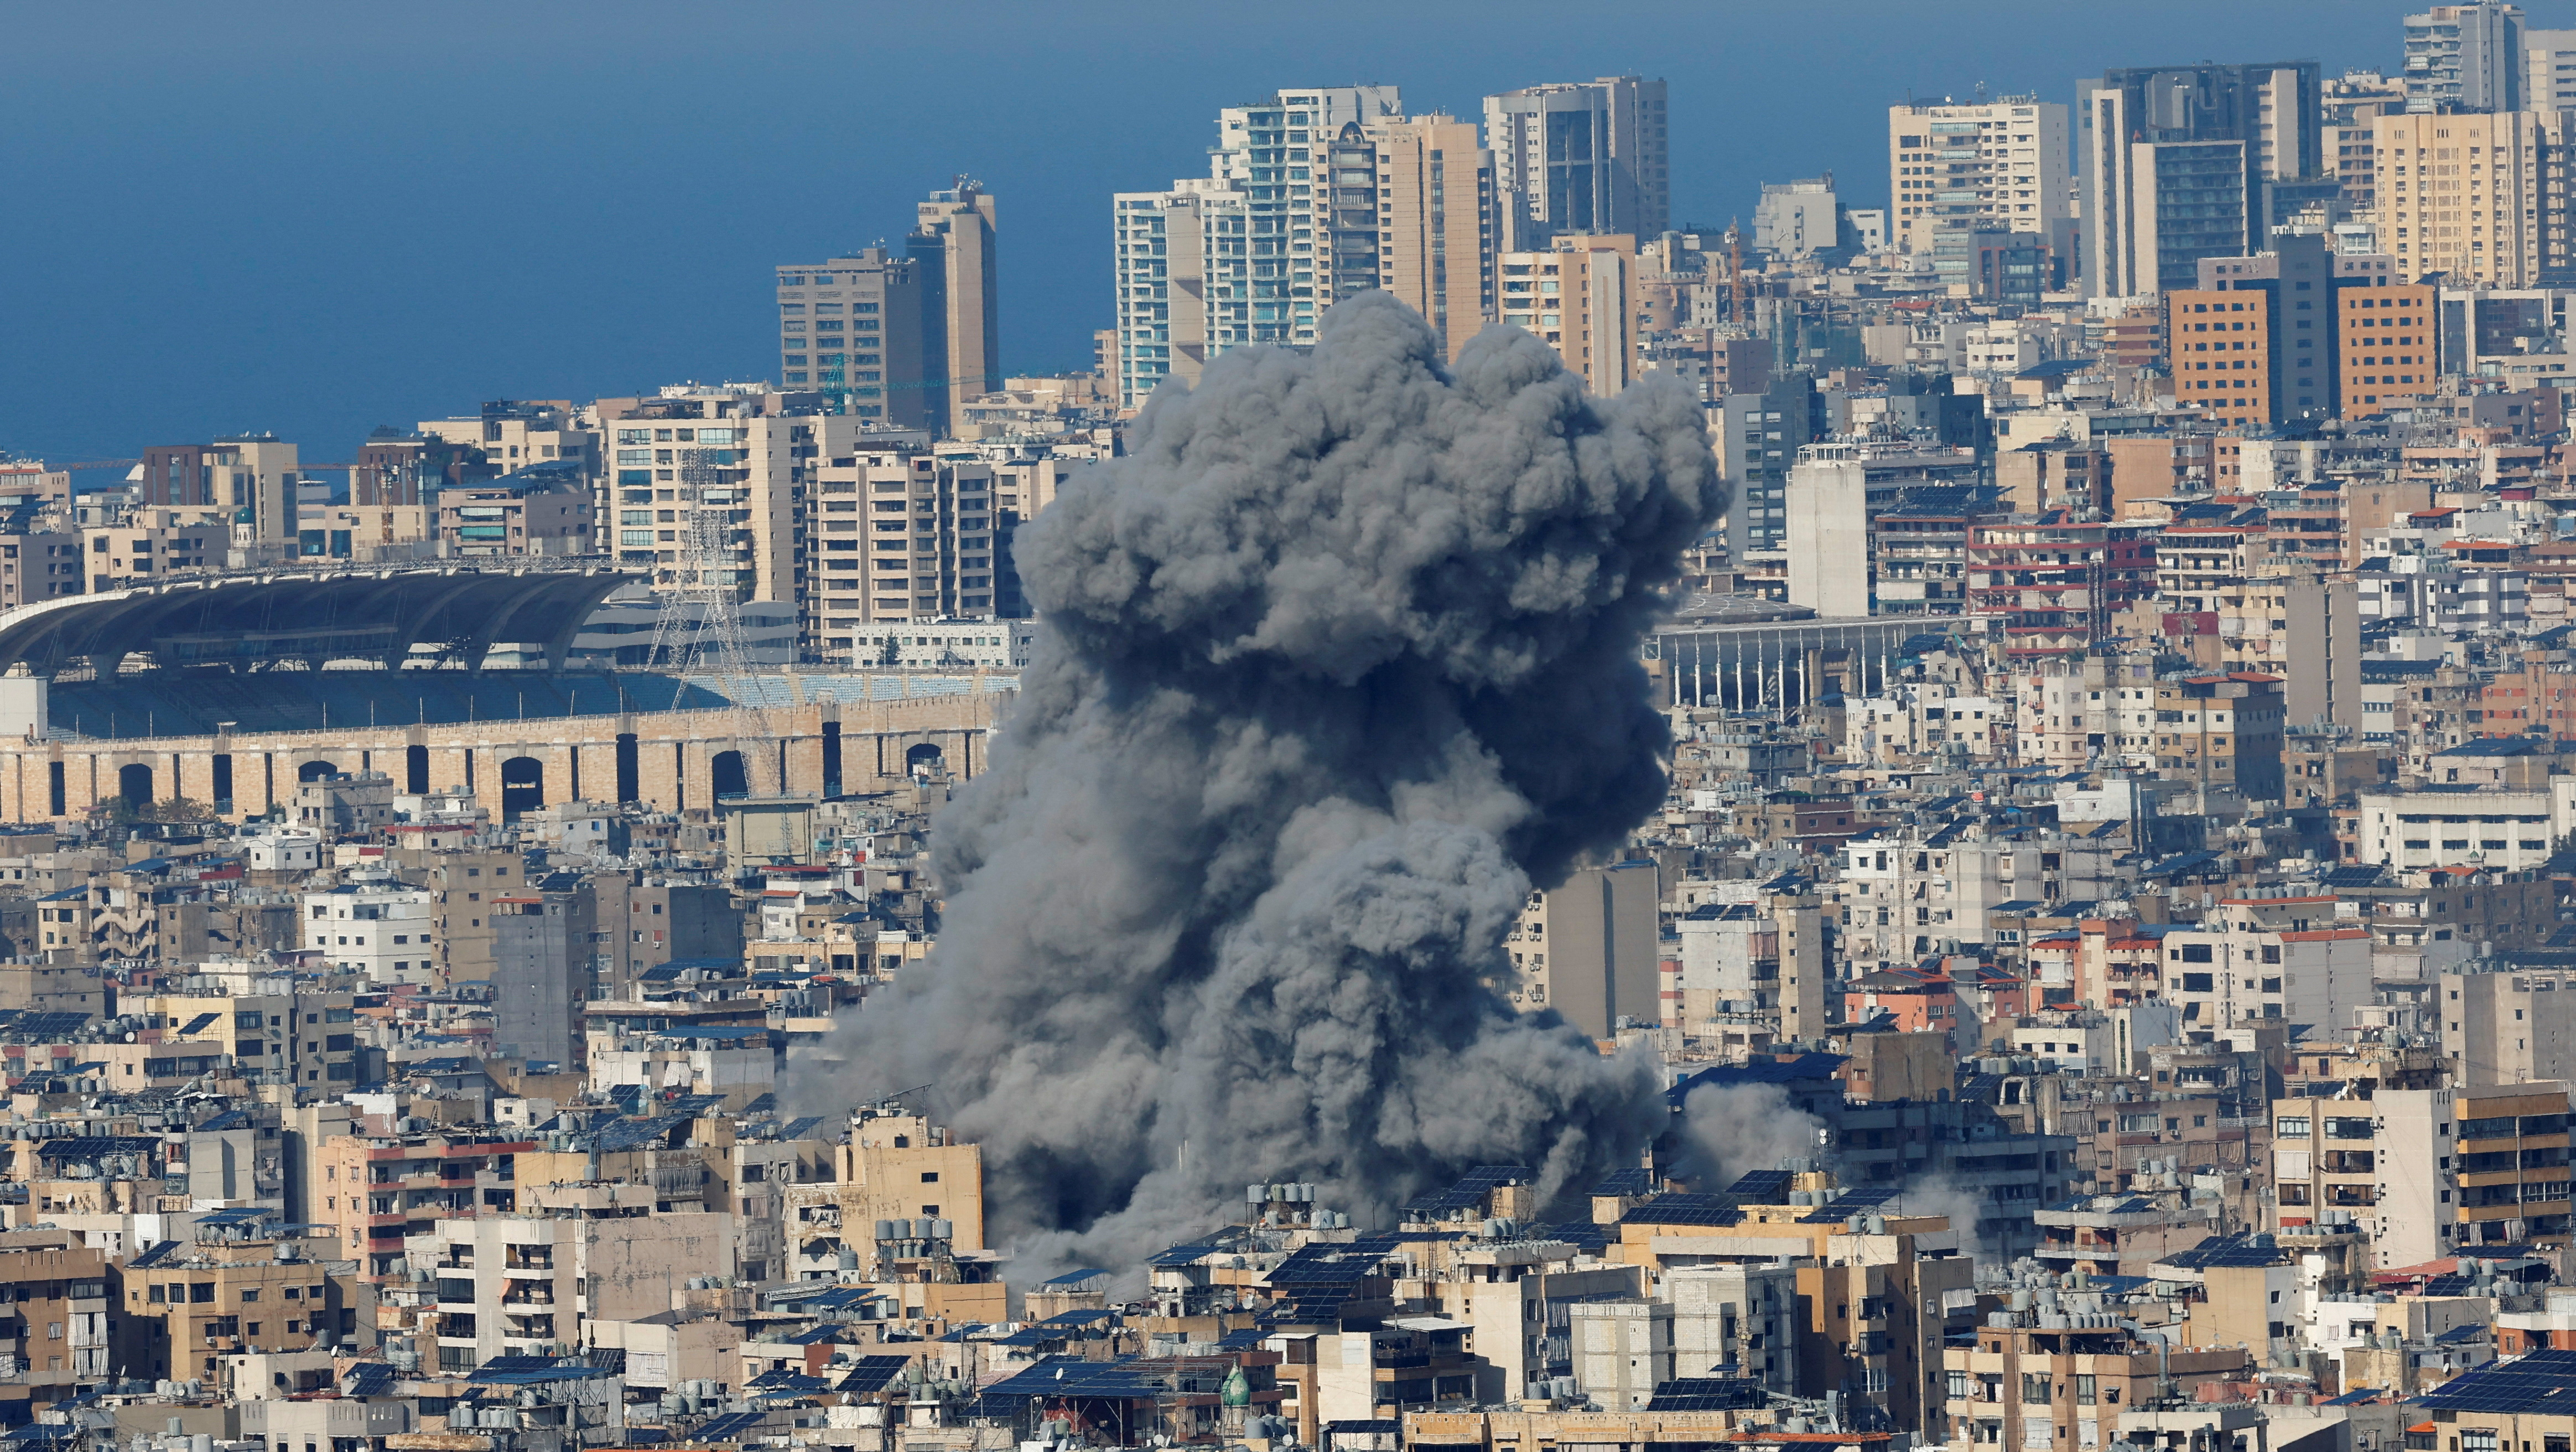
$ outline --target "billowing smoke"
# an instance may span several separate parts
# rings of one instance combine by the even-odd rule
[[[1683,1104],[1678,1147],[1682,1155],[1675,1172],[1703,1191],[1722,1191],[1747,1172],[1780,1169],[1784,1160],[1822,1158],[1824,1121],[1795,1105],[1783,1086],[1759,1083],[1736,1086],[1705,1085],[1691,1090]]]
[[[935,962],[859,1012],[789,1089],[812,1112],[870,1086],[937,1081],[925,1102],[984,1149],[992,1233],[1028,1257],[1049,1232],[1081,1232],[1086,1254],[1132,1253],[1209,1227],[1255,1181],[1308,1180],[1361,1223],[1478,1161],[1533,1164],[1552,1190],[1633,1158],[1665,1118],[1649,1063],[1601,1056],[1571,1027],[1517,1017],[1497,989],[1509,969],[1501,942],[1532,889],[1623,838],[1663,798],[1666,739],[1637,652],[1719,498],[1699,407],[1666,380],[1592,400],[1531,335],[1489,329],[1448,369],[1422,320],[1379,294],[1333,308],[1312,354],[1253,349],[1213,361],[1196,392],[1162,391],[1137,422],[1129,455],[1076,479],[1019,538],[1018,563],[1044,629],[989,767],[934,824],[945,924]]]

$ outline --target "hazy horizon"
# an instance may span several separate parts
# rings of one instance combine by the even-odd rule
[[[1907,95],[2025,92],[2069,101],[2076,78],[2108,66],[2204,59],[2318,59],[2328,72],[2398,65],[2403,5],[2175,3],[2112,15],[2023,2],[1930,13],[1917,6],[1607,6],[1580,13],[1530,4],[1300,7],[1275,31],[1252,6],[689,7],[650,0],[627,6],[462,4],[403,11],[278,4],[247,11],[156,5],[12,9],[13,76],[0,105],[0,190],[17,222],[6,231],[0,448],[67,463],[237,432],[273,431],[317,462],[345,459],[372,427],[470,411],[487,397],[587,399],[681,381],[774,377],[770,268],[902,236],[917,198],[965,172],[997,195],[1005,368],[1015,374],[1088,368],[1091,331],[1109,323],[1108,197],[1203,173],[1217,108],[1294,84],[1398,83],[1411,110],[1475,116],[1486,92],[1629,72],[1669,82],[1674,219],[1713,225],[1750,214],[1760,183],[1834,172],[1852,205],[1885,203],[1882,107]],[[2526,6],[2534,26],[2570,21],[2550,6]]]

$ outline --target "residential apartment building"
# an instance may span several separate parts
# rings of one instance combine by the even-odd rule
[[[1533,251],[1565,232],[1615,233],[1652,238],[1671,227],[1666,82],[1626,76],[1537,86],[1487,96],[1484,101],[1485,144],[1492,154],[1500,205],[1498,251]]]
[[[476,482],[472,476],[495,477],[543,467],[573,487],[598,488],[603,462],[601,434],[577,416],[567,401],[487,401],[475,415],[418,421],[418,440],[370,440],[360,455],[361,468],[351,473],[351,503],[361,505],[415,505],[428,503],[437,486]]]
[[[1515,972],[1511,1000],[1525,1012],[1554,1011],[1595,1039],[1611,1038],[1623,1022],[1650,1025],[1662,1021],[1657,915],[1659,872],[1651,861],[1578,869],[1559,886],[1534,892],[1507,941]]]
[[[865,626],[963,616],[991,618],[1001,608],[1024,614],[1009,556],[1009,541],[1022,517],[1018,506],[1001,503],[1021,492],[996,486],[1019,481],[981,459],[894,448],[864,449],[825,462],[809,501],[805,588],[809,641],[824,660],[865,665],[857,633]]]
[[[437,497],[436,537],[442,554],[459,557],[588,555],[596,550],[596,510],[594,492],[583,484],[542,478],[518,484],[506,480],[442,491]]]
[[[2353,1010],[2374,1002],[2371,933],[2359,920],[2339,917],[2333,896],[2225,899],[2193,930],[2168,932],[2163,936],[2164,1002],[2179,1006],[2181,1029],[2190,1036],[2268,1022],[2300,1022],[2328,1032],[2353,1023]]]
[[[2259,233],[2258,184],[2249,170],[2247,145],[2241,141],[2133,142],[2126,167],[2134,187],[2117,221],[2130,251],[2114,264],[2117,276],[2136,294],[2191,288],[2201,259],[2241,255]]]
[[[0,608],[14,608],[23,604],[85,593],[86,550],[83,533],[67,530],[32,529],[22,532],[0,534]]]
[[[1492,156],[1478,146],[1474,124],[1435,114],[1345,123],[1315,154],[1324,160],[1314,202],[1318,301],[1329,303],[1372,288],[1390,293],[1425,317],[1451,360],[1495,313],[1496,207]]]
[[[1794,373],[1765,380],[1762,390],[1726,395],[1712,411],[1720,476],[1728,483],[1730,500],[1724,523],[1727,552],[1739,565],[1752,553],[1780,548],[1788,535],[1787,478],[1801,451],[1824,429],[1818,397],[1811,375]]]
[[[2055,1293],[2056,1312],[2010,1309],[1990,1314],[1967,1343],[1943,1348],[1940,1375],[1952,1445],[2036,1448],[2043,1437],[2053,1446],[2104,1446],[2119,1440],[2125,1414],[2154,1404],[2171,1378],[2222,1378],[2242,1371],[2249,1359],[2242,1347],[2174,1349],[2167,1343],[2139,1338],[2123,1326],[2122,1307],[2105,1295]]]
[[[356,1084],[356,1029],[352,995],[345,991],[298,991],[287,986],[290,980],[280,977],[258,982],[256,993],[157,995],[136,1000],[130,1011],[142,1015],[148,1026],[162,1030],[161,1046],[177,1053],[191,1047],[226,1056],[254,1083],[305,1085],[318,1095],[345,1093]]]
[[[223,511],[222,520],[238,525],[243,543],[288,541],[296,538],[299,489],[302,480],[296,444],[276,440],[273,435],[240,435],[201,445],[152,446],[143,450],[136,503],[156,509],[212,508]]]
[[[1222,110],[1208,179],[1178,179],[1168,191],[1119,193],[1113,202],[1118,316],[1115,352],[1120,403],[1134,409],[1167,378],[1193,387],[1209,360],[1230,348],[1256,342],[1313,342],[1319,309],[1360,290],[1389,290],[1428,319],[1452,358],[1493,313],[1498,226],[1493,165],[1470,124],[1440,115],[1405,117],[1396,87],[1356,87],[1281,92],[1274,101]]]
[[[540,890],[495,896],[488,903],[495,926],[491,1052],[501,1057],[566,1066],[579,1065],[583,1054],[582,1008],[610,976],[606,966],[612,955],[598,927],[597,899],[588,882],[576,880],[568,889],[557,880]]]
[[[674,961],[741,961],[745,925],[726,888],[608,872],[591,878],[598,932],[608,947],[600,970],[599,989],[606,997],[625,998],[646,972]]]
[[[2439,371],[2434,288],[2392,280],[2338,289],[2335,295],[2335,381],[2341,415],[2360,417],[2419,406],[2433,395]]]
[[[1696,906],[1674,922],[1676,954],[1664,993],[1664,1024],[1697,1032],[1742,1032],[1743,1023],[1777,1014],[1783,1038],[1811,1038],[1821,1033],[1829,1019],[1822,900],[1810,892],[1764,891],[1744,901]]]
[[[2279,1224],[2307,1224],[2340,1210],[2371,1231],[2378,1266],[2410,1266],[2482,1245],[2565,1243],[2570,1232],[2569,1092],[2563,1080],[2519,1084],[2400,1090],[2382,1088],[2350,1097],[2287,1099],[2272,1104]]]
[[[0,1286],[10,1302],[9,1318],[0,1321],[0,1382],[32,1409],[43,1409],[84,1395],[119,1375],[112,1315],[118,1309],[110,1284],[116,1279],[112,1253],[84,1245],[77,1232],[42,1229],[0,1233]]]
[[[2431,784],[2408,790],[2366,790],[2358,794],[2357,857],[2360,863],[2422,869],[2468,865],[2516,871],[2540,867],[2552,857],[2556,838],[2569,828],[2563,796],[2543,786],[2513,788],[2493,785]]]
[[[1241,196],[1243,228],[1227,237],[1248,281],[1224,298],[1215,320],[1217,336],[1208,342],[1313,342],[1320,309],[1331,301],[1327,280],[1332,264],[1318,219],[1329,203],[1325,185],[1331,145],[1353,124],[1365,127],[1406,117],[1399,87],[1392,86],[1285,88],[1260,101],[1219,110],[1217,145],[1210,150],[1210,181]]]
[[[2471,1085],[2523,1084],[2536,1080],[2576,1081],[2576,978],[2563,969],[2519,967],[2510,957],[2475,960],[2441,976],[2435,1002],[2442,1052],[2457,1062],[2459,1082]]]
[[[2068,240],[2073,201],[2067,106],[2030,95],[1966,104],[1951,102],[1899,104],[1888,109],[1888,140],[1891,243],[1904,252],[1929,252],[1934,231],[1947,226],[2042,234],[2060,248]]]
[[[2153,528],[2078,516],[2074,509],[1981,517],[1968,523],[1964,613],[2000,619],[2008,656],[2027,658],[2080,652],[2108,634],[2112,617],[2153,593],[2155,586]]]
[[[2522,107],[2542,111],[2562,111],[2576,108],[2576,29],[2524,29],[2521,34],[2524,62]]]
[[[2278,675],[2237,671],[2230,674],[2159,681],[2156,690],[2156,765],[2169,775],[2203,792],[2231,789],[2248,800],[2278,801],[2284,789],[2281,751],[2285,713],[2283,682]]]
[[[2404,77],[2392,80],[2372,71],[2347,71],[2344,75],[2324,82],[2324,115],[2320,138],[2325,168],[2339,184],[2342,198],[2356,216],[2375,215],[2377,174],[2374,121],[2377,116],[2405,110]]]
[[[965,407],[1002,387],[996,245],[997,211],[995,198],[962,176],[954,187],[937,191],[917,206],[917,226],[906,242],[906,256],[913,262],[920,295],[926,401],[924,423],[947,437],[967,433]]]
[[[652,399],[604,400],[599,412],[614,455],[611,513],[603,516],[619,563],[650,568],[657,589],[730,592],[737,601],[797,602],[802,594],[806,531],[815,481],[826,460],[846,458],[867,443],[919,445],[923,434],[888,432],[881,420],[852,413],[784,412],[793,402],[775,395],[701,389],[671,391]],[[714,579],[688,578],[711,568]]]
[[[81,530],[89,577],[88,593],[102,593],[179,574],[220,571],[227,567],[232,532],[221,510],[202,508],[138,508],[125,511],[116,525],[90,525]],[[174,649],[184,649],[184,643],[174,642]]]
[[[1533,332],[1557,352],[1567,370],[1583,380],[1587,391],[1602,398],[1618,395],[1637,377],[1637,260],[1633,238],[1623,235],[1560,235],[1552,251],[1507,253],[1500,258],[1502,320]]]
[[[418,507],[443,486],[497,476],[507,470],[490,462],[479,437],[487,431],[479,418],[442,420],[437,435],[422,431],[407,436],[389,427],[378,428],[360,447],[349,477],[350,503],[357,507]],[[598,453],[595,435],[583,434],[585,448],[595,467]],[[523,431],[516,445],[526,451],[543,447]],[[559,441],[549,458],[560,457],[560,450],[568,445]],[[504,402],[486,408],[509,408]]]
[[[2527,89],[2524,14],[2519,6],[2488,0],[2472,0],[2464,5],[2438,5],[2404,16],[2404,85],[2408,112],[2509,112],[2523,109]]]
[[[2227,239],[2265,236],[2273,222],[2265,185],[2332,174],[2321,149],[2322,75],[2317,61],[2117,69],[2077,82],[2075,172],[2084,178],[2083,288],[2091,295],[2130,296],[2191,285],[2199,257],[2237,255],[2249,248]]]
[[[2142,767],[2151,764],[2154,751],[2156,677],[2161,660],[2151,651],[2108,654],[2089,650],[2084,655],[2032,655],[2028,672],[2014,675],[2014,736],[2025,759],[2070,767],[2096,761]],[[2131,815],[2136,805],[2132,793],[2102,807]],[[2061,804],[2061,820],[2069,820],[2067,807]]]
[[[1299,331],[1310,341],[1314,327],[1317,264],[1311,222],[1292,260],[1284,209],[1264,209],[1276,227],[1266,234],[1259,268],[1250,254],[1250,191],[1221,180],[1181,179],[1166,191],[1117,193],[1113,199],[1118,387],[1121,407],[1135,410],[1166,380],[1195,388],[1209,360],[1226,349]],[[1289,171],[1287,167],[1263,167],[1264,173]],[[1312,166],[1294,168],[1311,176]]]
[[[429,985],[434,979],[435,950],[430,929],[430,892],[402,885],[348,885],[321,892],[307,892],[300,904],[304,948],[321,953],[334,970],[358,973],[375,985],[406,983]]]
[[[2576,258],[2576,242],[2568,238],[2568,189],[2564,179],[2550,176],[2553,160],[2568,141],[2564,112],[2502,111],[2489,114],[2415,113],[2383,115],[2374,122],[2381,245],[2396,256],[2399,274],[2411,278],[2442,271],[2457,284],[2474,283],[2507,288],[2528,288],[2561,278]]]
[[[251,1350],[279,1351],[331,1344],[358,1330],[360,1296],[347,1276],[335,1273],[304,1246],[304,1226],[285,1224],[275,1210],[236,1207],[199,1215],[188,1241],[166,1241],[125,1264],[120,1282],[124,1300],[116,1315],[124,1364],[136,1374],[215,1381],[224,1359]]]
[[[311,1172],[315,1228],[338,1244],[332,1258],[357,1262],[357,1275],[376,1281],[405,1275],[405,1238],[432,1233],[435,1220],[510,1211],[516,1204],[515,1156],[536,1148],[535,1141],[490,1131],[386,1135],[350,1134],[328,1136],[314,1153]]]
[[[811,388],[821,396],[825,410],[896,427],[933,429],[945,422],[933,416],[932,361],[925,345],[923,265],[913,257],[892,257],[880,246],[815,263],[776,268],[781,382],[788,389]]]
[[[674,1286],[689,1276],[738,1274],[731,1215],[694,1210],[652,1211],[654,1192],[672,1172],[657,1169],[643,1186],[570,1184],[550,1193],[564,1211],[440,1218],[405,1241],[410,1264],[431,1272],[435,1311],[422,1319],[423,1370],[466,1371],[499,1356],[547,1355],[578,1344],[581,1320],[623,1320],[668,1313]],[[593,1208],[610,1212],[594,1219]]]

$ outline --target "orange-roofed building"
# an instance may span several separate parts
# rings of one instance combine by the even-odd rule
[[[2131,920],[2085,919],[2073,934],[2057,935],[2031,944],[2026,955],[2043,991],[2069,986],[2073,1004],[2100,1009],[2128,1007],[2160,998],[2163,974],[2159,930],[2150,932]]]
[[[1845,1023],[1864,1024],[1885,1015],[1893,1017],[1895,1029],[1905,1032],[1948,1031],[1958,1023],[1958,998],[1950,977],[1909,966],[1896,966],[1869,973],[1853,981],[1845,993]]]
[[[2353,1022],[2354,1010],[2375,1003],[2370,932],[2358,915],[2343,917],[2336,896],[2223,899],[2196,928],[2170,930],[2161,939],[2164,999],[2180,1005],[2185,1035],[2263,1022],[2303,1023],[2329,1034]]]

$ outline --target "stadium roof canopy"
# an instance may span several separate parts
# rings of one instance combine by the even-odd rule
[[[494,642],[542,643],[548,668],[559,668],[576,632],[607,593],[640,577],[597,560],[451,559],[405,564],[183,576],[114,592],[42,601],[0,613],[0,671],[20,665],[46,676],[83,661],[104,677],[137,652],[163,667],[229,664],[243,671],[290,660],[315,669],[333,660],[372,660],[390,670],[423,658],[412,653],[416,643],[441,646],[437,663],[478,669]]]

